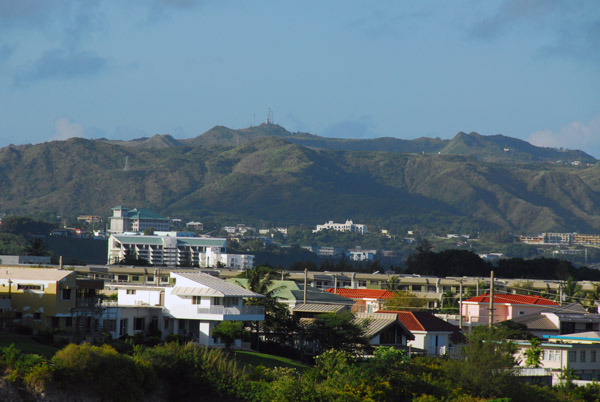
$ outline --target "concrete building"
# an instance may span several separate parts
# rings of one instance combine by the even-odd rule
[[[313,230],[313,233],[320,232],[318,231],[331,229],[333,230],[345,232],[347,231],[352,232],[363,234],[367,233],[367,226],[363,224],[354,224],[352,220],[348,220],[344,223],[334,223],[332,220],[322,225],[317,225],[315,230]]]
[[[207,274],[196,272],[170,273],[174,285],[166,286],[147,286],[123,285],[118,288],[118,303],[107,308],[104,320],[110,321],[114,328],[110,332],[114,338],[124,335],[134,335],[139,332],[159,334],[163,339],[170,334],[177,334],[191,338],[201,344],[209,346],[222,346],[223,342],[212,337],[212,332],[218,323],[224,321],[264,321],[264,308],[260,306],[244,306],[243,298],[260,298],[264,296]],[[242,345],[239,339],[234,344],[238,347]]]
[[[144,230],[152,228],[156,231],[168,231],[170,228],[170,219],[161,216],[148,209],[132,209],[122,206],[118,206],[113,208],[112,207],[113,216],[109,217],[110,221],[110,226],[109,233],[114,234],[118,234],[128,232],[143,232]]]
[[[135,255],[138,259],[145,260],[149,265],[162,266],[215,267],[220,266],[243,270],[252,268],[254,264],[254,255],[226,254],[226,239],[220,238],[180,237],[176,235],[124,235],[111,235],[108,242],[108,264],[116,264],[125,259],[128,253]]]

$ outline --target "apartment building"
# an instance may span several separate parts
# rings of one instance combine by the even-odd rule
[[[226,254],[226,238],[211,238],[184,236],[180,237],[175,232],[174,235],[141,235],[133,234],[111,235],[108,242],[108,264],[117,264],[127,256],[133,254],[139,259],[147,261],[148,264],[158,266],[179,266],[216,267],[220,266],[243,270],[252,268],[254,264],[254,255]]]
[[[138,208],[132,209],[122,206],[118,206],[113,208],[112,207],[113,216],[109,217],[110,223],[109,233],[114,234],[118,234],[128,232],[143,232],[144,230],[152,228],[156,231],[168,231],[170,227],[170,219],[163,217],[148,209]]]

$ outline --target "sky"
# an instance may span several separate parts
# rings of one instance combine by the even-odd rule
[[[293,132],[300,131],[330,137],[358,138],[393,137],[408,139],[424,137],[452,138],[458,131],[474,131],[484,135],[503,134],[543,146],[580,149],[600,159],[600,2],[595,0],[427,0],[381,1],[143,0],[0,0],[0,146],[68,139],[72,137],[121,139],[125,140],[167,133],[179,139],[196,137],[217,124],[238,129],[262,123],[271,108],[274,122]]]

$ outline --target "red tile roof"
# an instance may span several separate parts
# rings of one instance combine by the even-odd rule
[[[375,313],[395,313],[398,315],[398,319],[403,323],[405,327],[412,331],[441,332],[451,332],[451,340],[455,343],[463,343],[466,341],[459,328],[441,319],[426,311],[402,311],[380,310]]]
[[[494,303],[504,304],[539,305],[547,305],[558,306],[559,304],[553,301],[540,296],[531,296],[511,294],[494,294]],[[490,299],[488,294],[484,294],[482,295],[476,296],[463,301],[463,303],[467,302],[482,303],[489,303]]]
[[[330,293],[334,293],[347,298],[356,299],[391,299],[395,293],[387,290],[367,289],[360,289],[338,288],[336,293],[333,288],[329,288],[325,290]]]

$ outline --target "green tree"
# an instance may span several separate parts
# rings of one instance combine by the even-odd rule
[[[226,349],[230,349],[236,339],[242,339],[246,333],[243,327],[243,322],[239,321],[223,321],[214,327],[212,334],[213,338],[220,338],[225,344]]]
[[[541,358],[542,350],[540,346],[540,342],[538,338],[532,338],[530,341],[530,348],[525,351],[526,363],[525,361],[527,367],[537,368],[541,366]]]
[[[350,352],[354,352],[368,346],[368,340],[364,333],[364,327],[354,322],[354,315],[348,310],[338,314],[334,313],[327,313],[318,315],[305,329],[305,339],[313,344],[318,351],[325,351],[331,349]]]
[[[393,297],[387,300],[384,306],[386,310],[421,309],[427,307],[427,300],[419,297],[415,294],[411,292],[407,291],[395,291]]]
[[[576,302],[579,298],[583,297],[582,286],[574,280],[573,276],[569,276],[563,286],[563,298],[568,302]]]
[[[468,339],[468,345],[463,350],[464,361],[449,362],[448,369],[448,375],[460,387],[474,395],[492,398],[505,396],[516,383],[513,371],[515,365],[514,354],[516,350],[515,345],[505,338],[505,332],[494,327],[490,329],[484,326],[473,328],[473,333]]]
[[[25,250],[26,255],[31,256],[44,256],[48,254],[44,243],[41,238],[35,237],[26,245]]]
[[[144,235],[154,235],[154,231],[155,232],[153,227],[151,227],[144,229],[143,232]]]

